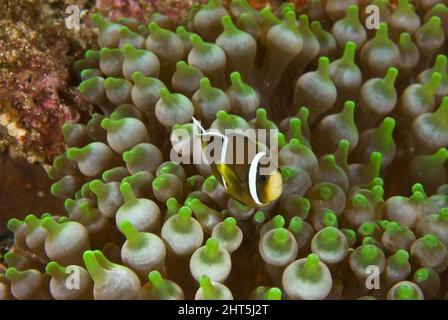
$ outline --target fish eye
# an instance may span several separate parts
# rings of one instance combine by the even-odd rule
[[[267,180],[267,176],[263,175],[261,175],[260,178],[261,182],[266,182]]]

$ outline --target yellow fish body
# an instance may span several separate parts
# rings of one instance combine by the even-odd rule
[[[240,202],[250,207],[260,208],[268,205],[272,202],[279,198],[283,190],[283,185],[281,173],[276,169],[268,174],[261,174],[260,170],[263,166],[261,159],[267,156],[267,151],[262,151],[257,153],[252,157],[249,150],[266,150],[265,146],[258,143],[241,133],[235,132],[231,134],[224,135],[216,132],[208,132],[200,126],[196,119],[193,119],[195,124],[198,126],[203,136],[212,136],[237,143],[229,143],[233,148],[229,147],[227,143],[223,143],[221,151],[221,160],[217,162],[211,160],[210,167],[213,174],[231,197]],[[245,145],[241,149],[241,140]],[[240,149],[235,149],[239,142]],[[207,143],[202,144],[205,147]],[[237,153],[243,152],[242,155]]]

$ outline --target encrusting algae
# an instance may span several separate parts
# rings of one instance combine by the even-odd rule
[[[446,169],[448,138],[448,8],[445,1],[399,0],[396,6],[381,0],[368,1],[316,0],[299,9],[288,2],[273,12],[267,8],[255,9],[245,0],[210,0],[206,5],[193,7],[188,18],[176,27],[165,15],[150,16],[148,26],[127,18],[114,22],[95,14],[91,17],[98,28],[99,51],[90,50],[73,67],[79,75],[79,90],[86,101],[99,108],[86,125],[67,122],[62,131],[69,150],[56,158],[49,172],[52,194],[65,200],[66,214],[29,215],[23,220],[11,219],[7,226],[14,234],[14,245],[5,257],[8,268],[0,277],[0,298],[7,299],[384,299],[398,300],[443,298],[446,294],[448,279],[448,187]],[[236,168],[224,163],[219,176],[205,163],[188,164],[171,161],[171,149],[187,157],[194,156],[195,123],[193,117],[222,136],[226,129],[278,129],[278,172],[283,192],[272,198],[269,179],[247,168]],[[381,20],[376,29],[367,29],[365,9],[370,3],[379,7]],[[249,175],[249,188],[228,189],[241,181],[241,175]],[[270,200],[259,206],[246,199],[262,194]],[[72,291],[65,280],[78,274],[78,289]],[[177,130],[187,132],[188,140],[175,140]],[[371,272],[377,272],[379,286],[370,280]],[[237,196],[228,190],[240,190]]]

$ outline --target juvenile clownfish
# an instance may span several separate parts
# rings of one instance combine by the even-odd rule
[[[206,131],[197,120],[193,116],[193,122],[198,128],[201,136],[208,136],[222,139],[222,148],[220,151],[220,162],[215,162],[211,161],[210,166],[213,175],[231,197],[247,206],[258,208],[266,206],[280,197],[283,190],[283,186],[282,175],[277,169],[267,175],[262,175],[259,170],[262,167],[261,160],[268,155],[264,150],[257,153],[249,160],[248,157],[249,143],[253,146],[255,151],[260,145],[248,137],[236,132],[229,135],[225,135],[217,131]],[[230,159],[235,159],[235,150],[229,148],[229,139],[242,138],[245,144],[244,149],[245,153],[243,163],[230,163],[225,159],[229,159],[228,155],[229,151],[234,153]],[[203,143],[204,148],[208,143]]]

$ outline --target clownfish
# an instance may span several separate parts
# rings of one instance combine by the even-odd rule
[[[210,161],[211,172],[231,197],[247,206],[257,208],[264,207],[279,198],[283,190],[283,185],[282,176],[278,169],[273,170],[268,174],[261,174],[260,169],[264,166],[261,160],[267,158],[267,151],[261,151],[250,157],[248,150],[259,150],[261,145],[242,133],[236,132],[225,135],[217,131],[206,131],[197,120],[193,116],[193,124],[198,127],[200,136],[214,137],[216,139],[222,139],[222,146],[220,152],[220,161]],[[236,150],[229,147],[229,141],[232,139],[238,139],[243,142],[244,161],[235,163],[235,161],[229,162],[229,152],[233,152],[230,159],[236,159]],[[203,142],[203,149],[207,144],[207,142]]]

